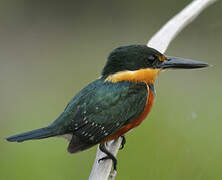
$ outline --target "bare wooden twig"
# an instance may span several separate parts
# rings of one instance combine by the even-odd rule
[[[207,7],[216,1],[217,0],[195,0],[191,3],[175,16],[171,19],[152,37],[147,44],[147,46],[152,47],[158,50],[162,53],[164,53],[170,43],[183,28],[190,23]],[[99,164],[98,161],[99,159],[105,156],[105,154],[98,149],[100,148],[98,148],[95,160],[89,179],[92,180],[107,180],[110,176],[110,179],[114,180],[116,175],[116,172],[109,173],[111,172],[112,165],[112,161],[111,160],[101,161]],[[121,142],[123,138],[119,138],[108,143],[107,148],[110,152],[116,156],[120,147]]]
[[[195,0],[187,6],[180,12],[166,23],[149,41],[147,45],[150,47],[154,47],[153,48],[158,50],[162,53],[164,53],[170,43],[182,29],[184,29],[186,25],[190,24],[204,9],[213,3],[217,1],[218,0]]]
[[[112,161],[110,160],[102,161],[99,163],[98,164],[98,160],[107,155],[104,154],[104,153],[99,150],[99,148],[98,146],[96,157],[92,171],[89,178],[91,180],[107,180],[109,177],[111,175],[111,178],[115,178],[115,171],[113,174],[110,174],[110,173],[112,166]],[[123,138],[120,138],[114,141],[108,142],[108,145],[106,146],[109,151],[113,153],[112,154],[116,156],[118,152],[122,139]]]

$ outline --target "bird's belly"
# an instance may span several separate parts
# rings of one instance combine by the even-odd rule
[[[151,89],[152,88],[149,88],[147,101],[146,106],[142,114],[135,120],[129,123],[123,127],[118,131],[111,136],[107,137],[104,141],[105,142],[110,140],[115,139],[123,135],[140,124],[146,117],[149,113],[151,109],[154,102],[154,97],[155,97]]]

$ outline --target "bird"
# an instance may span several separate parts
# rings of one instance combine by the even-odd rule
[[[107,159],[111,159],[113,163],[113,169],[117,171],[117,158],[105,147],[108,141],[122,137],[122,144],[121,148],[123,148],[126,142],[125,134],[142,123],[149,113],[154,103],[156,93],[154,85],[156,79],[161,72],[168,69],[190,69],[203,68],[209,66],[209,63],[165,55],[154,49],[145,45],[137,44],[131,45],[121,46],[113,50],[108,56],[100,77],[86,86],[73,97],[59,117],[53,122],[49,126],[5,138],[10,142],[20,142],[59,136],[64,136],[69,140],[68,153],[77,153],[88,149],[99,144],[99,149],[107,155],[98,161],[103,161]]]

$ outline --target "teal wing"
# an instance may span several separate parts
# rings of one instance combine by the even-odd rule
[[[105,82],[101,79],[96,81],[95,81],[89,85],[77,94],[65,109],[64,114],[67,114],[69,117],[69,122],[71,122],[69,126],[69,130],[82,141],[88,144],[95,144],[100,142],[107,137],[111,135],[117,131],[126,124],[131,121],[136,119],[143,111],[146,104],[147,98],[147,88],[146,84],[142,83],[122,82],[117,83]]]

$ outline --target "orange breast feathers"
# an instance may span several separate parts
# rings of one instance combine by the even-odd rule
[[[147,84],[154,84],[154,82],[160,71],[160,69],[157,69],[148,68],[144,69],[140,69],[135,71],[128,71],[130,70],[118,72],[114,74],[108,76],[105,80],[106,81],[114,82],[114,83],[122,81],[140,82],[143,82]]]
[[[155,96],[152,91],[152,89],[147,86],[149,90],[148,89],[148,94],[146,106],[144,109],[143,113],[135,120],[129,123],[123,127],[118,131],[111,136],[107,137],[104,141],[105,142],[110,140],[115,139],[123,135],[130,130],[135,127],[139,125],[146,117],[149,113],[151,109],[154,102],[154,98]]]

